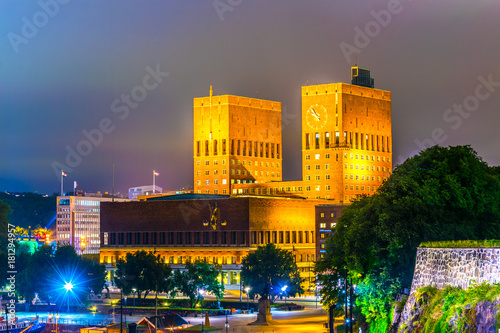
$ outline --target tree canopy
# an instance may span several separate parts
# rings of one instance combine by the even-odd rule
[[[292,296],[303,293],[301,282],[300,273],[296,264],[293,258],[292,252],[277,247],[272,242],[264,246],[259,246],[256,251],[247,255],[242,261],[241,276],[243,285],[251,287],[250,296],[258,295],[263,299],[273,299],[282,293],[282,289],[286,284],[287,288],[286,291],[287,295]]]
[[[500,174],[497,167],[489,167],[470,146],[444,147],[435,146],[425,150],[396,167],[394,172],[373,196],[360,198],[344,210],[331,238],[327,240],[325,257],[315,265],[322,285],[322,292],[325,305],[340,303],[338,283],[345,266],[356,285],[357,303],[367,322],[371,322],[371,331],[386,331],[389,324],[391,304],[402,288],[410,288],[414,266],[417,246],[423,241],[466,240],[497,238],[500,233]]]
[[[91,291],[96,294],[100,294],[104,287],[105,279],[105,266],[77,255],[75,249],[70,245],[61,245],[54,252],[51,246],[43,245],[34,252],[24,251],[22,246],[16,247],[19,249],[16,260],[16,268],[18,272],[16,279],[16,287],[18,295],[30,302],[34,297],[35,293],[38,293],[41,299],[54,302],[61,304],[71,297],[71,302],[74,303],[84,305],[89,298]],[[64,287],[66,283],[70,283],[72,286],[71,292],[66,291]]]
[[[192,263],[188,261],[185,265],[185,271],[177,270],[175,273],[176,288],[190,299],[192,308],[198,302],[203,299],[203,295],[199,292],[202,290],[205,292],[212,294],[218,299],[223,298],[224,286],[222,282],[219,278],[222,272],[214,266],[205,261],[199,260]]]
[[[160,262],[160,258],[152,253],[142,250],[134,253],[127,253],[125,259],[120,259],[117,264],[117,269],[115,278],[115,282],[118,288],[122,289],[123,293],[127,295],[132,293],[133,289],[137,290],[138,298],[141,298],[142,292],[145,292],[144,298],[151,292],[164,292],[168,293],[173,290],[172,271],[168,264]]]

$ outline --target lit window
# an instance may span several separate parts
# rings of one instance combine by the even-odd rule
[[[310,175],[306,175],[306,181],[310,181]]]
[[[209,185],[209,180],[206,180],[205,183],[207,185]]]
[[[320,223],[320,228],[326,228],[326,223]]]
[[[320,159],[320,154],[315,154],[315,158],[316,160]]]
[[[323,218],[324,218],[324,213],[320,213],[320,217]]]
[[[320,185],[316,185],[316,189],[315,187],[316,191],[320,191]]]

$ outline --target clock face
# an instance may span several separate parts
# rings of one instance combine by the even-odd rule
[[[321,105],[317,104],[313,105],[307,110],[306,117],[307,124],[312,128],[315,129],[320,129],[326,124],[327,120],[327,112],[325,107]]]

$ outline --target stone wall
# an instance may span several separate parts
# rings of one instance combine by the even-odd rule
[[[419,322],[424,310],[422,300],[417,300],[415,292],[419,288],[427,286],[431,286],[441,289],[448,285],[459,287],[466,289],[473,283],[479,284],[483,282],[494,283],[500,283],[500,248],[418,248],[414,273],[410,295],[400,315],[394,317],[391,332],[413,332],[415,323]],[[490,312],[494,314],[488,316],[489,320],[487,324],[491,326],[492,320],[496,314],[495,310],[496,304],[481,304],[477,307],[489,307],[485,310],[477,309],[477,313],[483,313]],[[476,332],[491,332],[488,330],[479,330]]]
[[[431,286],[441,289],[448,285],[457,286],[462,288],[466,288],[470,286],[472,282],[479,284],[483,282],[496,283],[500,283],[500,248],[418,248],[417,253],[415,269],[411,289],[411,295],[420,287]]]

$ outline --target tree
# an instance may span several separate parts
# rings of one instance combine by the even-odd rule
[[[265,300],[269,298],[273,300],[282,293],[282,287],[287,286],[286,292],[288,296],[294,296],[303,293],[301,285],[302,280],[297,266],[293,258],[292,252],[277,247],[272,242],[264,246],[259,246],[256,251],[247,255],[242,261],[241,276],[243,285],[251,287],[250,296],[258,295]]]
[[[152,252],[147,252],[142,250],[134,253],[127,253],[125,260],[120,259],[117,265],[115,280],[116,285],[127,295],[132,293],[132,289],[137,289],[138,298],[141,298],[142,292],[145,292],[144,298],[152,291],[163,292],[170,292],[173,290],[172,271],[168,264],[159,262],[159,256],[155,256]]]
[[[198,302],[203,300],[203,295],[199,292],[202,290],[215,296],[216,296],[217,300],[223,298],[224,288],[223,283],[218,279],[221,273],[215,266],[210,264],[206,261],[197,260],[194,263],[186,262],[184,271],[179,270],[175,272],[175,277],[176,285],[179,291],[189,298],[192,308]]]
[[[388,331],[392,301],[401,288],[410,288],[416,255],[416,248],[425,241],[479,239],[496,238],[500,232],[500,184],[498,169],[488,167],[470,146],[444,147],[434,146],[407,160],[396,168],[390,177],[373,196],[360,198],[344,210],[334,230],[333,236],[326,242],[326,252],[324,258],[317,263],[316,268],[322,288],[321,292],[326,306],[339,302],[339,279],[345,267],[356,286],[357,303],[367,322],[371,323],[370,331]]]

